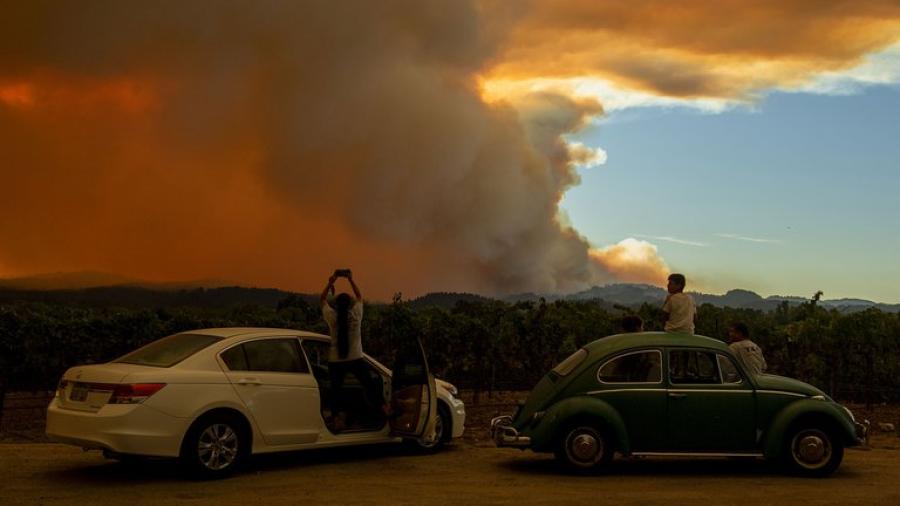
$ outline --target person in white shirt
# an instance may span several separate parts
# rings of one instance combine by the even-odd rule
[[[688,295],[683,292],[686,285],[686,280],[684,275],[675,273],[668,276],[668,282],[667,289],[669,293],[662,308],[666,315],[666,321],[664,327],[665,332],[693,334],[695,329],[696,309],[693,299]]]
[[[741,362],[747,371],[753,374],[761,374],[766,371],[767,365],[759,346],[749,339],[749,330],[746,324],[740,322],[736,322],[730,326],[728,333],[730,340],[729,348]]]
[[[342,388],[347,373],[353,374],[364,388],[366,409],[375,409],[371,397],[378,386],[374,384],[363,356],[361,337],[361,325],[363,314],[363,305],[361,293],[349,270],[338,270],[332,275],[321,295],[321,304],[323,317],[328,325],[331,338],[331,344],[329,352],[329,368],[330,386],[329,393],[332,425],[335,430],[341,430],[345,422],[344,417],[346,410]],[[328,294],[333,291],[334,284],[339,277],[346,277],[352,287],[355,297],[343,292],[335,297],[333,308],[328,301]]]

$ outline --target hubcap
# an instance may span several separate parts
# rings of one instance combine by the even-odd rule
[[[231,465],[237,457],[238,453],[238,437],[236,432],[229,426],[225,424],[215,424],[208,427],[202,432],[198,441],[198,456],[201,463],[207,468],[213,470],[221,470]]]
[[[815,469],[823,466],[829,461],[832,452],[827,435],[817,430],[807,430],[797,434],[792,442],[792,451],[796,462],[802,466],[811,469]]]
[[[572,456],[576,461],[591,463],[597,460],[603,449],[601,440],[591,433],[581,432],[570,439],[569,449]]]

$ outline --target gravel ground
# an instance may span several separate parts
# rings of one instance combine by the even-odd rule
[[[438,455],[417,455],[398,445],[320,450],[256,457],[243,472],[225,481],[195,482],[185,479],[179,467],[168,460],[127,465],[105,460],[97,453],[43,441],[41,413],[4,420],[5,433],[0,448],[0,505],[31,504],[151,504],[353,504],[428,505],[583,504],[596,503],[624,505],[798,504],[900,504],[900,439],[895,433],[875,433],[869,450],[847,450],[842,467],[831,478],[817,480],[785,476],[762,461],[698,459],[616,459],[606,475],[578,477],[563,474],[550,456],[493,447],[485,430],[491,416],[508,413],[525,392],[504,392],[481,396],[476,405],[471,393],[463,392],[469,410],[466,436]],[[878,406],[868,412],[857,406],[855,411],[877,420],[897,423],[898,407]]]

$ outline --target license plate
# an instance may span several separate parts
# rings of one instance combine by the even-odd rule
[[[87,385],[75,384],[72,389],[69,397],[70,401],[79,402],[87,401],[86,400],[88,393],[88,389]]]

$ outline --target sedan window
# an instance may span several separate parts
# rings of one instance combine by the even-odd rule
[[[270,339],[246,342],[241,346],[246,356],[247,370],[265,372],[302,373],[308,373],[309,371],[306,361],[302,357],[297,339],[287,338],[285,339]]]
[[[598,380],[604,383],[661,383],[661,352],[656,349],[631,353],[614,358],[601,366],[598,372]]]
[[[115,360],[114,362],[157,367],[170,367],[178,363],[221,339],[219,337],[202,334],[193,334],[185,333],[172,335],[158,340],[148,344],[126,355]]]
[[[231,348],[221,353],[221,358],[230,371],[245,371],[249,370],[245,353],[242,344]]]
[[[717,355],[713,352],[694,350],[671,350],[669,356],[670,381],[674,384],[721,384],[722,382],[719,371]]]

